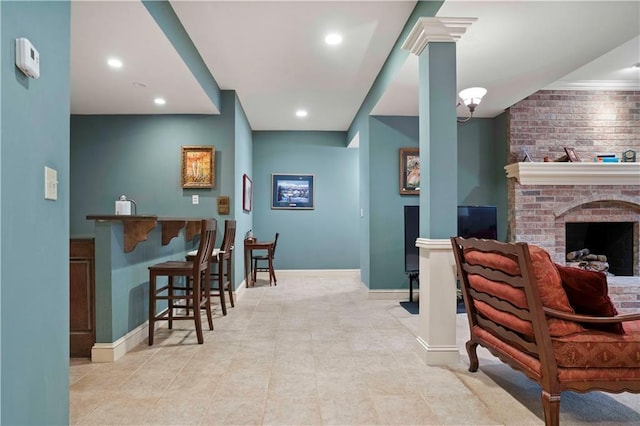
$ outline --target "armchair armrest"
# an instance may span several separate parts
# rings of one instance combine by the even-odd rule
[[[640,313],[622,314],[610,317],[603,317],[586,315],[574,314],[546,307],[542,307],[545,315],[556,318],[575,322],[604,324],[640,320]]]

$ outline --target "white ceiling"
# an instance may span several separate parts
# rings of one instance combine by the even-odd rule
[[[366,95],[415,5],[415,1],[236,1],[170,1],[173,8],[220,88],[236,90],[253,130],[346,130]],[[437,15],[445,17],[475,17],[479,18],[457,44],[458,89],[480,85],[489,91],[475,113],[480,117],[493,117],[523,98],[543,88],[565,89],[608,88],[640,90],[640,69],[631,70],[629,66],[640,61],[640,1],[611,2],[575,1],[562,2],[510,1],[476,1],[446,1]],[[73,1],[71,37],[71,109],[73,114],[214,114],[218,112],[171,44],[139,1],[109,2]],[[415,56],[410,56],[374,110],[375,115],[417,115],[417,62]],[[322,42],[327,31],[341,31],[344,37],[343,45],[329,47]],[[108,68],[105,62],[110,54],[123,59],[124,67],[116,72]],[[155,96],[164,96],[168,103],[161,108],[151,102]],[[295,118],[296,108],[306,108],[310,114],[304,119]]]

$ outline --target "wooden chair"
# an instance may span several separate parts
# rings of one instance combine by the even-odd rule
[[[252,255],[251,259],[253,263],[253,281],[255,284],[256,280],[257,272],[269,272],[269,282],[271,287],[272,281],[277,287],[277,281],[274,270],[273,265],[273,261],[275,254],[279,233],[276,233],[273,243],[269,249],[267,249],[265,254]],[[262,267],[259,266],[259,262],[267,262],[267,265]]]
[[[234,307],[232,272],[232,265],[233,251],[236,232],[236,220],[225,220],[225,226],[223,238],[218,255],[212,257],[212,263],[216,263],[218,268],[214,271],[212,267],[212,283],[218,281],[218,286],[211,289],[216,290],[218,294],[211,294],[214,296],[219,295],[223,315],[227,314],[225,295],[225,290],[227,291],[231,306]]]
[[[216,219],[202,220],[199,245],[196,255],[192,261],[169,261],[157,264],[149,267],[150,275],[149,286],[149,333],[148,342],[149,346],[153,345],[155,326],[156,321],[164,320],[168,321],[168,328],[172,330],[173,320],[193,319],[198,341],[200,345],[204,342],[201,321],[201,309],[205,309],[210,330],[213,330],[213,324],[210,299],[210,289],[208,283],[210,272],[210,260],[215,242],[217,225]],[[159,300],[167,300],[167,308],[156,314],[157,303]],[[167,276],[167,284],[157,287],[157,276]],[[182,285],[174,283],[174,277],[185,277]],[[181,308],[185,310],[182,316],[173,311]]]
[[[606,274],[555,265],[547,252],[538,247],[524,243],[503,243],[491,240],[467,239],[455,237],[451,239],[470,328],[470,340],[465,344],[470,360],[469,372],[477,371],[479,364],[476,348],[480,344],[504,362],[540,385],[545,425],[558,426],[561,392],[568,390],[578,392],[600,391],[617,393],[626,392],[640,393],[640,321],[640,314],[618,314],[607,294]]]

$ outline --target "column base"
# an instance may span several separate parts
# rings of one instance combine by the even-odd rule
[[[460,354],[457,346],[444,345],[436,346],[431,346],[425,341],[421,337],[417,337],[416,341],[417,347],[417,354],[426,365],[432,366],[449,365],[459,363],[460,359]]]

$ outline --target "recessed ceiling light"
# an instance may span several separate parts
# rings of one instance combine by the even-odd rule
[[[116,58],[109,58],[107,62],[110,67],[116,69],[122,68],[123,64],[121,60]]]
[[[157,105],[164,105],[166,104],[166,100],[163,98],[158,97],[154,99],[154,103]]]
[[[296,111],[296,116],[302,118],[302,117],[306,117],[308,114],[306,110],[301,109]]]
[[[139,88],[146,88],[147,86],[146,84],[138,81],[135,81],[132,83],[134,87]]]
[[[337,33],[329,33],[325,38],[325,43],[329,45],[337,45],[341,43],[343,39],[341,35]]]

